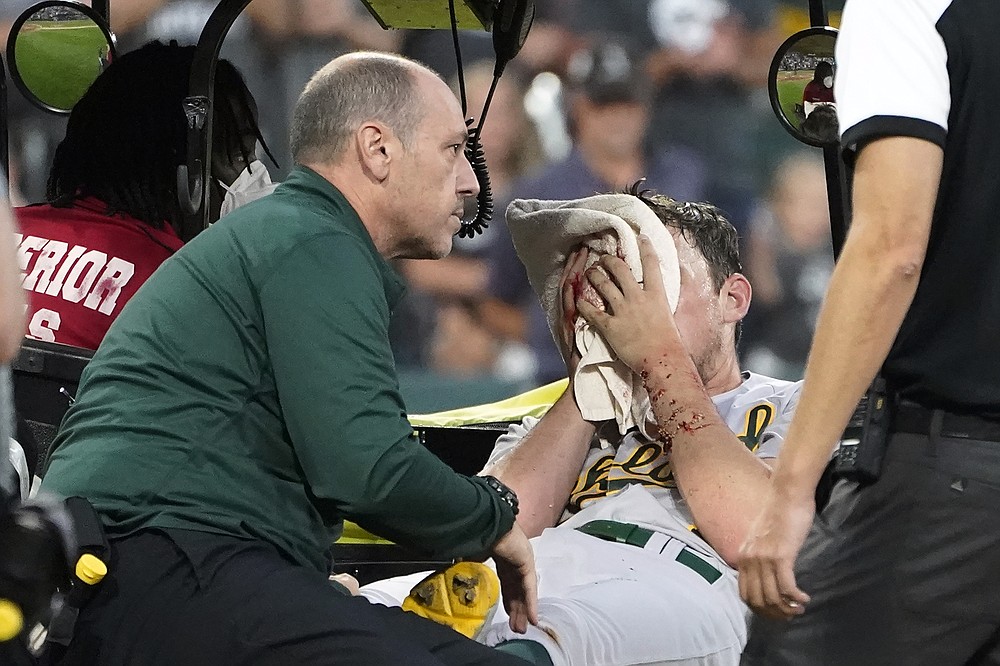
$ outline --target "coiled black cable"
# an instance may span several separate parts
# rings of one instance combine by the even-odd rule
[[[462,220],[457,236],[461,238],[470,238],[482,233],[488,227],[493,215],[493,196],[485,153],[481,143],[481,130],[499,78],[495,77],[486,100],[477,126],[473,127],[474,118],[467,118],[466,123],[469,128],[469,139],[466,145],[465,154],[476,176],[480,189],[477,198],[477,212],[475,218],[470,221]],[[452,33],[458,69],[460,95],[463,115],[468,112],[464,77],[455,11],[454,0],[449,0],[449,5]]]
[[[469,238],[482,233],[492,219],[494,205],[490,179],[486,162],[485,152],[481,144],[480,137],[481,124],[470,129],[470,136],[465,150],[466,156],[469,161],[476,176],[480,189],[477,199],[477,214],[472,221],[462,221],[460,230],[457,235],[461,238]]]

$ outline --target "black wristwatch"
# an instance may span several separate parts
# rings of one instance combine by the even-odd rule
[[[514,515],[518,515],[518,499],[516,493],[500,481],[495,476],[486,475],[482,477],[485,481],[487,486],[497,493],[500,497],[501,501],[510,506]]]

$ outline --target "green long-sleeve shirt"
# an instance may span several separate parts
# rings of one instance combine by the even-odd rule
[[[189,529],[266,540],[295,562],[328,570],[330,545],[347,517],[378,534],[444,557],[480,553],[513,525],[512,512],[481,480],[458,475],[415,441],[399,392],[387,334],[390,311],[404,291],[399,277],[379,254],[356,213],[334,187],[313,171],[299,166],[273,195],[238,210],[195,238],[158,269],[123,310],[84,373],[77,401],[64,419],[42,485],[54,494],[86,496],[100,513],[111,535],[125,535],[150,527]]]

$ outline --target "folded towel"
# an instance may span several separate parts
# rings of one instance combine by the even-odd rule
[[[638,245],[638,233],[649,237],[659,257],[664,286],[672,310],[676,308],[680,285],[680,275],[676,249],[671,235],[659,218],[638,197],[622,194],[597,196],[571,201],[514,200],[507,209],[507,224],[517,252],[526,269],[531,286],[540,299],[554,339],[559,340],[560,279],[569,253],[582,243],[590,249],[589,265],[604,254],[618,255],[627,263],[638,281],[643,280]],[[577,317],[575,341],[582,359],[574,378],[575,395],[584,417],[594,421],[615,419],[622,435],[635,425],[644,430],[649,401],[641,380],[614,353],[603,339],[583,319]]]

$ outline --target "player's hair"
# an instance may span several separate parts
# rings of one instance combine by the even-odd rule
[[[683,236],[704,258],[708,267],[716,290],[720,289],[730,276],[743,271],[739,253],[738,233],[720,209],[710,203],[678,201],[649,189],[642,189],[643,181],[637,181],[625,193],[635,196],[648,206],[668,228],[677,229]],[[741,323],[736,323],[735,339],[738,344],[741,334]]]
[[[819,105],[801,122],[800,128],[803,134],[824,143],[834,143],[838,140],[839,132],[839,124],[835,109],[831,106]]]
[[[295,105],[290,132],[291,149],[294,160],[299,163],[328,163],[337,159],[346,148],[351,136],[363,122],[374,120],[385,123],[395,132],[404,146],[408,146],[425,114],[425,104],[417,98],[414,71],[422,66],[403,57],[384,53],[365,52],[337,58],[318,71],[309,82]]]
[[[179,230],[183,215],[177,196],[176,167],[186,161],[186,119],[182,102],[188,94],[190,74],[195,47],[152,42],[136,50],[118,57],[97,79],[75,106],[69,118],[66,135],[57,148],[48,181],[47,198],[56,206],[69,206],[77,198],[92,196],[107,204],[110,213],[122,212],[160,230],[166,221]],[[256,123],[252,97],[240,74],[230,62],[221,59],[216,66],[213,112],[214,141],[230,154],[240,146],[240,137],[248,132],[256,136],[270,157],[270,153]]]

